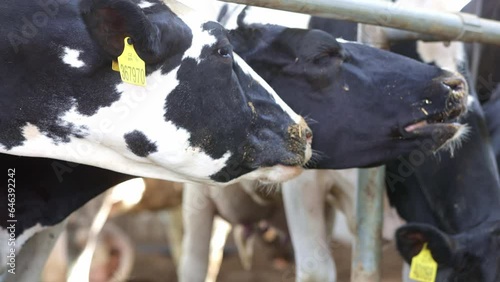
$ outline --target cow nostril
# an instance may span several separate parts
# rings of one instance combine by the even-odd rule
[[[312,131],[308,128],[305,129],[305,134],[307,142],[311,142],[312,140],[313,135]]]
[[[442,83],[446,89],[447,89],[453,94],[457,94],[461,96],[465,94],[466,87],[466,83],[464,79],[459,77],[454,76],[456,77],[448,78],[443,80]]]

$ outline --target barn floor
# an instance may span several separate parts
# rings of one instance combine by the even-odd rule
[[[254,261],[254,270],[250,272],[245,271],[241,268],[237,255],[233,254],[225,257],[217,281],[222,282],[292,282],[294,281],[293,266],[286,267],[285,269],[278,269],[273,267],[272,263],[267,257],[263,256],[261,250],[256,251],[257,256]],[[160,254],[153,255],[145,253],[141,253],[136,257],[136,261],[130,282],[151,282],[162,281],[177,282],[174,266],[170,258]],[[383,255],[383,265],[382,282],[396,282],[401,281],[401,276],[402,263],[393,245],[384,248]],[[337,266],[339,282],[348,282],[350,275],[350,247],[345,245],[338,245],[338,249],[335,250],[334,254]]]
[[[155,220],[150,217],[140,217],[134,220],[128,217],[116,222],[132,236],[132,240],[137,244],[137,249],[134,268],[129,282],[153,282],[160,281],[177,282],[175,268],[168,254],[168,249],[162,239],[152,240],[151,235],[157,234],[156,238],[165,238],[154,226],[159,226],[154,224]],[[249,272],[243,270],[241,266],[230,235],[228,241],[224,258],[217,281],[222,282],[290,282],[294,282],[294,272],[293,265],[288,265],[284,263],[273,262],[269,249],[264,247],[261,243],[257,242],[255,253],[253,270]],[[382,282],[394,282],[401,281],[402,262],[397,253],[393,244],[387,244],[383,250],[383,265]],[[350,270],[351,249],[348,245],[335,242],[331,245],[337,266],[338,282],[349,282]],[[135,220],[141,221],[143,226],[151,226],[152,228],[139,229],[133,228]],[[144,237],[148,233],[148,238]]]

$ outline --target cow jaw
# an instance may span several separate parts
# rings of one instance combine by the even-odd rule
[[[257,180],[264,184],[268,184],[279,183],[284,182],[298,176],[303,172],[303,168],[299,166],[294,166],[276,165],[276,166],[265,168],[261,168],[257,170],[247,174],[241,177],[241,180]]]

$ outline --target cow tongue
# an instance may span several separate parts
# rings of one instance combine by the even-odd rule
[[[418,122],[405,127],[405,129],[407,132],[411,132],[428,124],[426,120],[425,120]]]

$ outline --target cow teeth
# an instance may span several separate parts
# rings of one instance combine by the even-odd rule
[[[405,127],[405,129],[407,132],[411,132],[428,124],[426,120],[425,120],[418,122]]]

